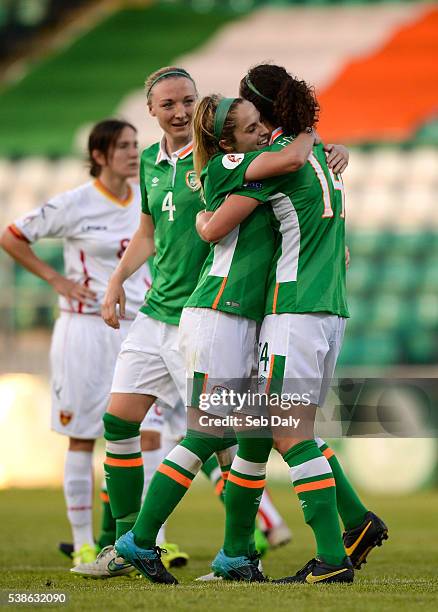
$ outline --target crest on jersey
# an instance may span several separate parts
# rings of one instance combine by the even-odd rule
[[[161,407],[156,403],[154,403],[153,406],[154,411],[157,416],[161,416],[163,415],[163,411]]]
[[[187,185],[192,191],[196,191],[200,188],[200,184],[197,178],[196,172],[193,170],[189,170],[186,174],[185,180]]]
[[[67,426],[69,424],[73,417],[73,413],[68,411],[64,411],[62,410],[60,411],[59,412],[59,419],[61,423],[63,426]]]
[[[223,155],[222,162],[223,166],[227,169],[231,169],[230,170],[235,168],[242,162],[244,158],[244,154],[229,154],[224,156]]]

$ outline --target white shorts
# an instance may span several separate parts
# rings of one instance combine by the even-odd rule
[[[116,363],[111,393],[129,393],[153,395],[169,406],[174,407],[180,399],[185,401],[186,389],[186,378],[183,360],[178,350],[178,326],[169,324],[159,321],[139,312],[131,326],[128,334],[122,345]]]
[[[123,340],[127,336],[131,321],[121,321],[120,330],[115,330],[106,325],[99,316],[69,313],[63,312],[55,323],[50,352],[52,378],[51,383],[52,409],[51,428],[57,432],[80,439],[95,439],[103,435],[102,417],[107,407],[115,363]]]
[[[179,327],[179,346],[186,366],[188,381],[188,391],[189,405],[197,406],[197,401],[193,401],[193,394],[195,387],[190,383],[195,379],[203,378],[202,392],[208,394],[213,393],[216,387],[221,389],[241,391],[241,382],[250,378],[254,360],[254,347],[256,340],[256,322],[246,318],[206,308],[184,308]]]
[[[323,406],[331,382],[342,343],[346,323],[346,319],[338,316],[322,313],[285,313],[266,316],[263,322],[259,340],[259,392],[263,393],[269,390],[272,394],[274,385],[276,392],[289,395],[296,393],[313,404]]]

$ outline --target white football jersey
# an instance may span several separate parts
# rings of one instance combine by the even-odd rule
[[[139,185],[131,184],[131,196],[123,203],[105,189],[100,181],[93,180],[75,189],[56,196],[44,205],[16,221],[14,225],[30,243],[47,237],[62,238],[64,243],[64,268],[66,277],[87,287],[96,293],[98,299],[94,304],[89,303],[75,302],[73,312],[88,314],[99,314],[102,301],[110,276],[117,265],[131,238],[139,225],[141,208],[141,199]],[[124,283],[126,298],[126,318],[134,318],[143,302],[146,290],[150,287],[151,281],[149,267],[146,263]],[[73,311],[65,297],[60,296],[59,301],[60,309],[64,311]]]

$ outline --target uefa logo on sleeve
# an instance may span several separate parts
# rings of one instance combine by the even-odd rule
[[[222,161],[223,166],[227,169],[231,170],[235,168],[242,162],[244,158],[244,154],[239,153],[241,154],[230,154],[223,156]]]

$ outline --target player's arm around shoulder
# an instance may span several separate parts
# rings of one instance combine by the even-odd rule
[[[140,223],[120,261],[110,278],[108,286],[102,303],[101,312],[102,317],[107,325],[116,329],[120,328],[119,318],[124,318],[125,314],[126,298],[123,283],[143,265],[155,251],[154,236],[154,228],[151,216],[142,212],[140,219]]]
[[[315,132],[311,129],[308,131],[302,132],[289,144],[279,151],[265,151],[259,154],[249,165],[245,173],[245,179],[249,181],[260,180],[267,178],[286,174],[297,171],[303,167],[312,151],[312,148],[315,142]]]
[[[223,204],[214,212],[210,211],[202,211],[197,215],[196,222],[196,228],[200,236],[204,241],[211,242],[217,242],[223,238],[251,214],[260,202],[256,199],[241,195],[231,194],[225,200]]]
[[[233,153],[231,154],[219,154],[211,159],[206,169],[202,172],[201,177],[207,209],[198,213],[196,220],[196,228],[201,238],[207,242],[217,242],[223,238],[246,218],[255,209],[259,202],[251,197],[252,193],[246,194],[245,185],[245,172],[247,167],[254,159],[256,153]],[[238,195],[232,192],[243,190],[243,195]]]

